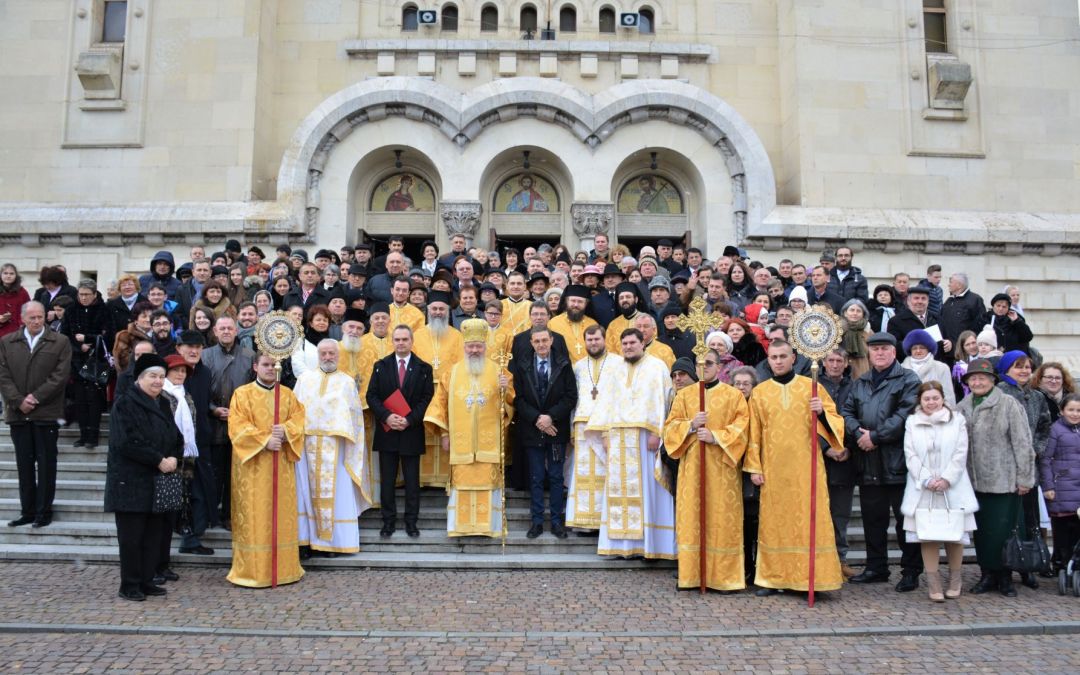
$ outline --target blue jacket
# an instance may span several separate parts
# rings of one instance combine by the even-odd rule
[[[156,281],[162,283],[165,287],[168,299],[174,299],[177,291],[181,285],[178,279],[174,275],[176,267],[173,256],[169,251],[163,250],[157,252],[151,260],[148,274],[140,276],[139,281],[141,292],[145,296],[151,284]],[[158,275],[155,271],[155,264],[160,261],[168,262],[169,268],[168,274],[164,275]]]

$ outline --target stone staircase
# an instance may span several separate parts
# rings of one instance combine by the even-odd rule
[[[344,568],[460,568],[517,569],[524,568],[619,569],[643,567],[645,562],[602,558],[595,553],[597,538],[572,536],[563,541],[546,532],[534,541],[524,536],[530,524],[528,493],[511,490],[507,493],[508,536],[504,545],[500,540],[481,537],[450,538],[445,535],[447,495],[442,489],[424,488],[421,495],[420,538],[408,538],[400,528],[390,540],[378,537],[382,521],[377,510],[369,510],[360,517],[361,552],[332,559],[312,558],[304,566]],[[73,447],[79,432],[73,428],[60,430],[58,474],[53,523],[46,528],[6,528],[6,522],[19,516],[17,469],[8,427],[0,424],[0,560],[66,560],[88,562],[116,562],[118,557],[113,516],[103,512],[108,422],[107,415],[102,426],[102,444],[94,449]],[[211,557],[174,553],[174,562],[223,565],[231,563],[231,534],[226,530],[212,529],[207,532],[203,543],[216,551]],[[848,534],[851,547],[849,562],[858,566],[864,559],[864,537],[857,497]],[[398,490],[399,509],[403,508],[404,495]],[[897,562],[899,552],[892,550],[889,555]]]

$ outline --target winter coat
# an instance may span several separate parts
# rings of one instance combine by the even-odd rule
[[[1003,353],[1008,351],[1019,350],[1030,356],[1030,344],[1033,338],[1033,334],[1024,317],[1020,315],[1014,320],[1006,316],[996,316],[992,310],[986,314],[986,324],[992,326],[997,338],[998,347]]]
[[[121,331],[126,329],[131,322],[135,319],[122,297],[117,297],[106,302],[105,305],[109,315],[109,330],[110,334],[115,336]],[[146,301],[145,295],[138,294],[135,300],[135,304]]]
[[[109,313],[101,297],[98,293],[93,302],[87,306],[77,303],[65,312],[61,331],[72,343],[72,367],[76,371],[88,360],[93,352],[99,336],[103,338],[106,350],[112,345],[112,337]],[[105,354],[99,349],[96,358],[101,361],[105,358]],[[91,348],[86,351],[81,350],[83,345],[87,345]],[[81,341],[77,338],[78,334],[84,336]]]
[[[0,315],[6,314],[10,314],[9,320],[6,323],[0,324],[0,338],[18,330],[22,327],[21,313],[23,305],[31,299],[24,287],[19,287],[6,291],[0,290]]]
[[[895,361],[877,385],[873,383],[874,369],[857,379],[841,409],[845,422],[846,447],[850,450],[862,485],[896,485],[905,483],[906,465],[904,454],[904,434],[906,421],[917,404],[917,390],[921,383],[917,375]],[[860,450],[857,443],[860,427],[869,430],[871,439],[876,447],[869,451]]]
[[[978,334],[985,325],[987,309],[983,300],[979,295],[967,289],[963,295],[950,297],[944,302],[941,314],[940,325],[943,337],[955,343],[961,333],[966,330],[970,330]]]
[[[1041,456],[1045,450],[1049,435],[1052,422],[1047,397],[1040,391],[1022,387],[1003,381],[997,384],[997,388],[1017,400],[1021,405],[1025,412],[1032,438],[1033,447],[1037,457]]]
[[[255,356],[253,351],[241,346],[237,342],[231,352],[226,352],[220,344],[205,350],[201,357],[201,363],[209,369],[211,377],[211,388],[209,412],[211,435],[211,444],[226,444],[229,440],[227,420],[220,420],[215,413],[218,407],[229,407],[233,394],[239,387],[249,383],[254,379],[253,361]]]
[[[735,343],[731,352],[734,357],[746,365],[754,367],[766,359],[766,354],[753,331],[747,331],[746,334]]]
[[[1062,417],[1052,426],[1045,452],[1039,459],[1040,481],[1043,492],[1051,490],[1056,492],[1054,500],[1047,500],[1047,508],[1050,514],[1075,515],[1080,505],[1080,427],[1070,424]]]
[[[827,478],[827,485],[835,487],[854,487],[856,477],[854,457],[850,452],[847,461],[839,462],[823,454],[828,448],[826,443],[822,439],[820,446],[823,455]],[[818,383],[825,389],[839,411],[851,391],[852,379],[844,374],[838,383],[827,377],[822,377]]]
[[[39,339],[32,354],[22,330],[0,338],[0,392],[3,398],[4,418],[8,423],[31,422],[55,422],[64,416],[64,391],[71,374],[71,343],[62,335],[45,328],[44,334]],[[27,415],[18,408],[28,394],[32,394],[39,402],[38,406]]]
[[[906,369],[911,370],[919,377],[921,382],[937,381],[943,388],[945,401],[951,409],[955,409],[956,399],[952,384],[952,375],[949,367],[945,364],[934,359],[933,355],[927,354],[921,361],[910,356],[905,359],[901,365]]]
[[[968,472],[974,490],[982,493],[1005,494],[1015,492],[1018,486],[1032,488],[1035,484],[1035,455],[1032,445],[1030,428],[1023,408],[1018,402],[995,387],[978,406],[974,406],[975,395],[969,396],[959,403],[958,410],[965,417],[969,439]]]
[[[157,252],[151,260],[148,273],[139,277],[139,285],[142,290],[143,294],[148,293],[151,284],[155,282],[161,282],[165,287],[168,299],[174,299],[177,291],[181,284],[174,274],[176,267],[172,253],[165,250]],[[163,261],[169,263],[169,270],[167,275],[158,275],[155,271],[155,266],[158,261]]]
[[[105,512],[123,512],[150,513],[152,509],[155,476],[159,473],[158,465],[165,457],[174,457],[179,461],[183,456],[183,437],[175,423],[167,400],[163,395],[153,400],[136,385],[116,401],[112,408],[104,504]]]
[[[39,288],[33,295],[33,300],[42,304],[46,309],[46,313],[48,313],[50,305],[58,296],[65,295],[70,297],[73,303],[77,304],[77,290],[74,286],[68,285],[62,285],[55,295],[51,295],[47,289],[43,287]]]
[[[198,300],[192,308],[189,314],[187,322],[187,328],[192,330],[196,329],[194,320],[195,316],[195,311],[200,308],[213,314],[215,323],[221,317],[227,315],[234,318],[236,317],[236,310],[228,298],[224,296],[216,305],[211,306],[203,299]]]
[[[136,342],[140,340],[153,340],[150,336],[137,327],[135,323],[131,322],[126,329],[117,333],[112,348],[112,352],[114,359],[114,364],[118,373],[125,371],[132,361],[131,356]]]
[[[950,483],[944,494],[949,507],[970,512],[978,511],[978,503],[967,471],[968,441],[965,419],[962,415],[943,408],[932,417],[918,410],[906,420],[904,446],[908,474],[901,510],[904,515],[913,517],[923,498],[926,482],[933,478],[941,478]],[[938,462],[934,465],[928,458],[928,451],[933,444],[938,448]],[[944,508],[946,501],[939,498],[936,503]]]
[[[836,267],[831,269],[827,289],[844,298],[845,302],[852,299],[858,299],[865,302],[868,296],[868,283],[866,278],[859,267],[852,266],[843,280],[841,281]]]
[[[927,316],[927,321],[925,325],[908,307],[902,306],[896,310],[895,314],[888,323],[887,331],[897,339],[897,351],[898,357],[904,356],[902,344],[907,334],[916,329],[924,330],[929,327],[939,324],[939,316],[928,311]],[[942,353],[940,342],[938,353]]]

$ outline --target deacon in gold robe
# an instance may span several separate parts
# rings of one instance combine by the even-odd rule
[[[428,324],[414,331],[413,352],[417,357],[432,366],[434,381],[438,381],[442,372],[449,369],[463,357],[463,345],[461,333],[450,325],[450,314],[451,294],[436,290],[429,293],[427,310]],[[449,452],[441,447],[439,428],[432,424],[425,424],[425,451],[420,460],[420,485],[445,488],[449,480],[450,469]]]
[[[318,344],[319,369],[306,372],[296,381],[296,398],[305,406],[304,453],[297,468],[297,494],[299,506],[299,543],[333,558],[337,553],[350,553],[359,551],[359,533],[358,516],[371,505],[371,487],[365,465],[366,456],[362,409],[353,379],[336,368],[339,358],[337,341],[326,339]]]
[[[761,587],[757,595],[769,595],[780,589],[809,591],[810,478],[807,461],[811,452],[811,410],[818,416],[818,432],[825,440],[823,447],[843,447],[844,423],[824,387],[819,387],[819,396],[812,399],[812,383],[809,378],[793,374],[794,352],[790,344],[775,340],[769,347],[768,358],[773,377],[755,387],[750,400],[750,442],[743,469],[761,489],[757,563],[755,585]],[[814,457],[817,476],[816,520],[815,591],[829,591],[841,588],[843,582],[830,513],[828,490],[822,452]]]
[[[606,350],[604,328],[594,323],[584,330],[587,357],[574,364],[578,393],[578,401],[573,418],[573,451],[569,463],[570,472],[565,524],[583,531],[599,531],[602,520],[602,506],[606,476],[607,454],[603,446],[602,432],[586,430],[601,391],[613,387],[611,380],[617,372],[624,373],[623,358]]]
[[[641,331],[644,337],[646,345],[646,353],[660,359],[670,371],[676,360],[676,356],[670,347],[657,339],[657,324],[655,318],[649,313],[639,313],[634,319],[634,327]]]
[[[228,425],[232,448],[231,490],[232,508],[232,565],[226,580],[236,585],[257,588],[270,586],[272,581],[273,475],[277,463],[277,584],[297,582],[304,574],[299,562],[296,479],[295,468],[301,456],[303,443],[304,409],[291,390],[283,386],[279,390],[279,424],[274,424],[275,395],[273,390],[276,382],[273,358],[259,354],[255,360],[256,381],[238,388],[230,401]]]
[[[392,302],[387,306],[390,317],[390,325],[391,329],[399,325],[406,325],[415,333],[424,323],[425,318],[423,313],[416,307],[408,303],[410,284],[408,278],[402,277],[393,281],[391,289]]]
[[[514,397],[512,381],[507,372],[486,356],[486,341],[489,329],[485,321],[480,319],[468,319],[461,324],[464,343],[464,359],[449,368],[444,368],[436,384],[435,395],[427,410],[425,421],[436,425],[441,431],[441,444],[448,450],[450,459],[449,499],[447,517],[447,534],[452,537],[475,535],[498,537],[503,533],[503,476],[500,459],[500,433],[505,439],[505,431],[513,414],[512,404]]]
[[[741,463],[748,441],[749,410],[741,392],[717,379],[720,355],[712,349],[706,355],[702,382],[706,383],[705,412],[700,412],[699,386],[685,386],[676,395],[664,427],[664,442],[667,453],[679,461],[678,492],[676,503],[676,528],[678,547],[679,588],[699,588],[701,584],[701,506],[704,501],[706,512],[704,582],[708,588],[724,591],[744,589],[745,585],[743,549],[743,508]],[[705,495],[701,494],[702,441],[704,445]]]
[[[492,300],[487,303],[484,312],[484,317],[489,327],[486,343],[489,358],[497,354],[510,354],[514,335],[506,322],[502,320],[504,311],[502,301]]]
[[[509,331],[513,336],[530,327],[530,315],[531,302],[528,297],[525,275],[518,271],[510,271],[507,278],[507,296],[502,300],[503,308],[502,324],[506,326]]]
[[[603,433],[606,452],[606,481],[598,550],[600,555],[676,559],[673,497],[656,478],[655,472],[671,382],[668,370],[662,361],[644,353],[643,335],[636,328],[624,330],[621,340],[623,362],[613,370],[611,379],[601,388],[586,430]]]
[[[615,296],[620,314],[609,323],[606,330],[606,345],[609,352],[618,355],[622,355],[621,335],[627,328],[635,328],[635,322],[638,316],[644,309],[644,304],[641,299],[639,287],[631,282],[621,282],[616,287]]]
[[[367,479],[372,487],[371,496],[373,508],[380,508],[380,493],[379,454],[373,450],[374,421],[369,413],[366,397],[368,384],[374,365],[375,350],[364,349],[364,330],[369,317],[364,311],[350,307],[346,311],[342,324],[342,338],[339,342],[339,356],[338,369],[353,379],[360,394],[361,406],[364,412],[364,419]],[[384,314],[387,324],[389,319],[388,314]]]
[[[589,289],[581,285],[569,285],[563,292],[562,299],[565,304],[565,312],[551,319],[548,325],[549,329],[563,337],[570,355],[571,362],[575,364],[585,358],[587,354],[585,332],[590,326],[598,325],[596,321],[584,314],[591,296]]]

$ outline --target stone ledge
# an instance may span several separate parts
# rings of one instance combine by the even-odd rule
[[[417,38],[413,39],[372,39],[348,40],[341,43],[341,48],[348,57],[358,57],[383,52],[406,53],[429,51],[448,53],[493,53],[508,52],[532,54],[551,53],[574,55],[593,54],[603,57],[617,58],[622,55],[683,57],[689,60],[706,60],[714,55],[715,49],[710,45],[699,43],[688,43],[556,40],[552,41],[530,40],[479,40],[429,39]]]

